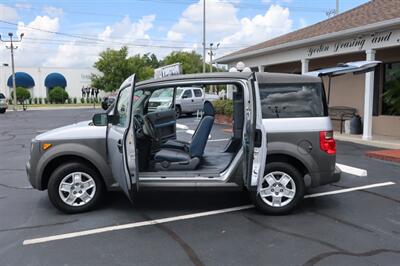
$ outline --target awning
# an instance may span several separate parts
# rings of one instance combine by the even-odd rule
[[[45,87],[48,88],[60,87],[65,89],[67,86],[67,82],[65,78],[62,74],[58,73],[52,73],[48,75],[47,76],[45,79]]]
[[[28,74],[24,72],[17,72],[15,73],[16,87],[31,88],[35,86],[35,83],[32,77]],[[13,87],[12,75],[10,75],[7,82],[7,86],[11,88]]]

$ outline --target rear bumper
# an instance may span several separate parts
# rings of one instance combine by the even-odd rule
[[[328,184],[334,183],[340,181],[341,175],[341,170],[336,166],[335,165],[335,170],[332,172],[323,172],[315,173],[311,175],[311,185],[312,187],[316,187]]]

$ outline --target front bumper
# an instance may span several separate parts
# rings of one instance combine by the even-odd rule
[[[26,171],[28,178],[29,181],[32,186],[32,187],[37,188],[36,185],[35,181],[34,183],[35,178],[32,174],[30,162],[28,161],[26,164]]]

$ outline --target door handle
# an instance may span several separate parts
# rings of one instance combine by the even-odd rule
[[[193,98],[191,101],[194,102]]]
[[[122,149],[123,147],[121,138],[119,141],[118,139],[117,146],[118,148],[121,153],[122,153]]]

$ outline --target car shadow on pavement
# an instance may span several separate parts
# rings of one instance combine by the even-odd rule
[[[106,200],[98,209],[130,210],[145,211],[185,211],[198,212],[233,207],[249,204],[251,203],[247,193],[239,191],[178,191],[142,191],[137,194],[132,203],[131,204],[122,192],[112,192],[108,193]]]

